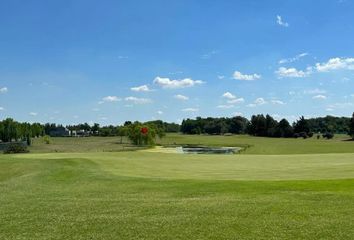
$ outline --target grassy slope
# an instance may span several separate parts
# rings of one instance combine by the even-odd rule
[[[348,178],[354,175],[353,167],[353,154],[323,155],[311,155],[306,161],[304,156],[258,156],[210,156],[205,159],[200,156],[185,156],[179,159],[176,154],[136,153],[38,154],[12,156],[0,155],[0,239],[206,239],[297,239],[301,238],[314,239],[354,239],[354,180],[288,180],[300,179]],[[255,179],[258,181],[220,180],[225,179]],[[256,179],[268,179],[268,181],[261,181]]]
[[[354,153],[354,141],[344,141],[349,138],[343,135],[331,140],[326,140],[322,139],[318,140],[316,138],[308,139],[287,139],[271,138],[253,137],[245,135],[229,136],[205,136],[195,135],[167,134],[168,135],[157,143],[164,145],[183,144],[198,144],[220,146],[250,146],[243,154],[295,154],[330,153]],[[52,138],[52,143],[48,145],[43,143],[42,139],[35,139],[32,147],[30,148],[31,152],[111,152],[133,149],[124,138],[123,144],[120,144],[120,137],[91,137],[89,138]]]
[[[246,149],[245,154],[298,154],[321,153],[354,153],[354,142],[348,141],[348,136],[342,135],[338,135],[335,139],[329,140],[313,138],[304,140],[300,138],[296,139],[292,138],[288,139],[280,138],[272,138],[254,137],[246,135],[224,136],[206,136],[192,135],[168,134],[165,138],[161,140],[161,144],[198,144],[222,146],[244,146],[248,145],[252,147]]]

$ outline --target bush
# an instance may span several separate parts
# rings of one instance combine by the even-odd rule
[[[4,151],[4,154],[8,154],[23,153],[28,153],[29,151],[25,145],[16,143],[12,143],[8,145]]]
[[[328,139],[332,139],[334,136],[334,134],[332,133],[326,132],[328,133],[323,134],[322,137]]]
[[[50,136],[46,135],[43,137],[43,142],[46,144],[50,144],[51,142]]]
[[[305,132],[299,132],[301,133],[296,133],[293,135],[295,139],[296,138],[300,138],[300,137],[304,139],[307,139],[309,137],[307,133]]]

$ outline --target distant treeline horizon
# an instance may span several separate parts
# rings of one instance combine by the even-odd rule
[[[147,121],[149,122],[127,121],[121,125],[115,125],[101,126],[97,123],[92,124],[84,123],[73,125],[64,125],[53,123],[48,123],[44,124],[38,123],[20,123],[10,118],[0,121],[0,140],[4,142],[14,139],[25,139],[47,135],[52,131],[64,127],[71,131],[83,130],[91,133],[91,135],[100,136],[121,136],[124,128],[131,124],[138,123],[155,126],[159,129],[168,133],[199,134],[212,134],[216,135],[225,134],[247,134],[255,136],[272,137],[312,137],[313,134],[348,134],[354,137],[354,112],[352,117],[337,117],[328,115],[324,117],[319,117],[306,119],[302,116],[291,124],[285,119],[278,121],[268,114],[266,115],[261,114],[253,115],[250,120],[242,116],[228,117],[217,117],[219,118],[208,117],[204,118],[200,117],[184,119],[181,124],[165,122],[161,120]]]

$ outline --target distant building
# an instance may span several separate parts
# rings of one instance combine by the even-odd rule
[[[93,134],[92,133],[91,131],[81,130],[75,130],[71,131],[71,136],[76,137],[87,137]]]
[[[52,137],[67,137],[71,136],[71,132],[67,128],[60,126],[55,129],[50,131],[49,135]]]

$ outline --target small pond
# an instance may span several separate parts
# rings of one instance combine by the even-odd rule
[[[238,147],[220,147],[200,146],[181,146],[183,147],[178,147],[177,150],[178,152],[186,154],[232,154],[236,153],[242,149]]]

